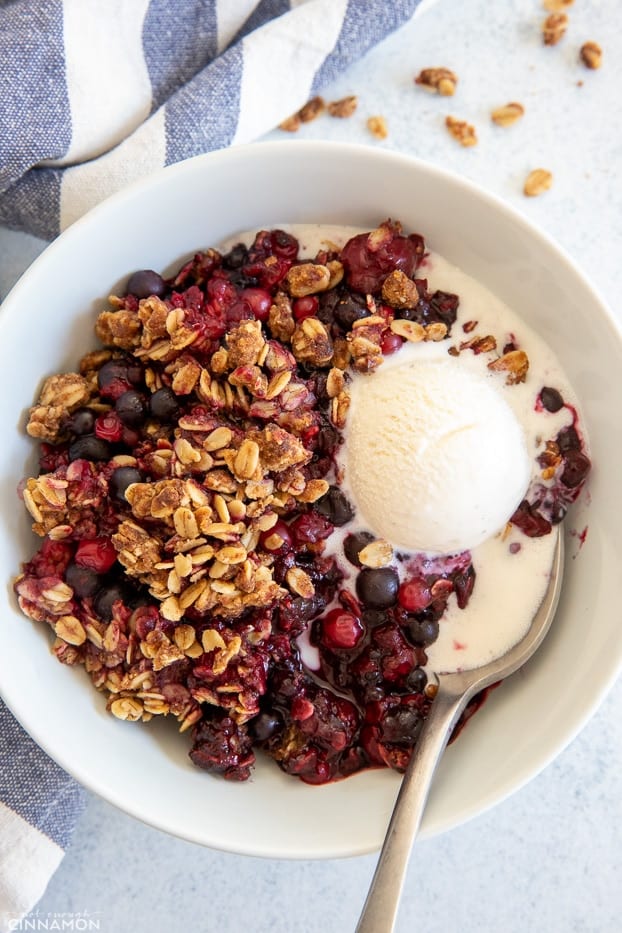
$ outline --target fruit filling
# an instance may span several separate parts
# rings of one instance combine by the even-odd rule
[[[314,785],[376,766],[405,769],[435,695],[434,673],[456,663],[474,663],[467,646],[474,623],[469,612],[494,562],[485,549],[494,544],[512,576],[533,552],[536,564],[546,567],[546,551],[538,548],[578,496],[591,466],[574,396],[557,367],[534,366],[521,330],[501,315],[493,327],[463,308],[442,260],[426,249],[423,237],[388,219],[372,232],[334,228],[269,229],[199,252],[168,278],[148,269],[132,272],[122,295],[112,295],[94,324],[99,346],[83,356],[76,371],[47,377],[29,416],[27,432],[39,442],[39,472],[23,481],[19,490],[41,544],[13,584],[23,613],[54,630],[53,652],[62,664],[81,665],[115,717],[144,723],[156,716],[171,716],[189,737],[190,757],[198,767],[236,781],[249,778],[257,753],[270,755],[284,771]],[[479,374],[535,425],[518,446],[501,450],[498,470],[510,476],[514,457],[523,457],[506,509],[476,542],[458,545],[391,540],[393,526],[408,529],[410,507],[422,515],[431,501],[430,528],[452,494],[471,503],[464,453],[446,477],[433,450],[426,470],[441,478],[433,496],[409,446],[398,472],[392,450],[405,442],[382,407],[367,410],[379,442],[356,424],[365,421],[365,392],[393,372],[403,389],[408,423],[439,395],[428,377],[414,395],[403,375],[421,363],[419,374],[462,366]],[[488,477],[477,494],[487,498],[504,433],[495,429],[496,442],[482,441]],[[377,514],[359,492],[370,476],[392,492]]]

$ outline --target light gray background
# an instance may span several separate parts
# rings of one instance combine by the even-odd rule
[[[622,11],[617,0],[577,0],[570,10],[571,29],[556,48],[543,48],[538,30],[545,14],[539,0],[440,0],[376,49],[325,92],[328,100],[352,93],[359,95],[359,110],[350,120],[320,119],[302,128],[300,137],[368,142],[413,154],[467,176],[517,207],[561,242],[591,276],[618,315],[622,288]],[[415,846],[397,931],[435,933],[618,933],[622,929],[621,846],[622,806],[622,683],[618,683],[593,719],[567,750],[535,780],[500,806],[450,833]],[[346,933],[353,930],[375,865],[375,855],[340,861],[294,862],[245,858],[203,849],[148,828],[92,796],[64,861],[38,907],[40,917],[73,910],[97,915],[102,933],[161,933],[186,929],[206,933]],[[0,297],[4,294],[44,245],[32,238],[0,229]],[[440,99],[413,87],[413,75],[426,66],[451,67],[461,79],[456,97]],[[442,124],[446,112],[468,119],[479,127],[480,145],[467,151],[450,139]],[[540,165],[554,172],[554,188],[540,199],[527,200],[521,193],[527,171]],[[506,131],[489,123],[491,108],[516,99],[527,108],[523,122]],[[605,62],[599,72],[588,71],[577,63],[578,47],[588,38],[601,42]],[[379,144],[368,135],[364,120],[373,113],[386,116],[390,138]],[[615,431],[619,429],[618,400],[611,400]]]

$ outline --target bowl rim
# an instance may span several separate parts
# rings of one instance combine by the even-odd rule
[[[324,157],[336,151],[351,159],[372,159],[389,171],[392,165],[400,165],[421,175],[434,177],[437,181],[461,188],[471,197],[482,201],[526,232],[531,238],[541,242],[579,279],[622,347],[622,323],[614,314],[607,301],[568,251],[516,207],[467,178],[420,158],[371,145],[317,140],[265,140],[202,154],[162,168],[112,194],[74,222],[54,239],[22,274],[0,305],[0,341],[7,321],[14,308],[18,312],[22,292],[27,290],[31,276],[39,275],[55,263],[57,253],[114,214],[119,206],[166,184],[189,171],[209,171],[211,167],[237,160],[248,161],[259,149],[267,155],[290,151],[294,158]],[[35,718],[22,709],[19,694],[0,684],[0,694],[9,709],[33,739],[49,756],[87,788],[123,811],[149,825],[196,843],[227,851],[254,856],[308,859],[346,857],[373,851],[375,846],[353,850],[343,846],[341,850],[292,851],[279,855],[268,843],[265,847],[230,848],[222,841],[206,841],[204,833],[178,832],[164,813],[160,819],[129,805],[102,780],[98,780],[67,748],[50,747]],[[582,713],[575,715],[568,728],[558,733],[544,754],[512,780],[499,783],[483,802],[463,807],[458,818],[437,819],[432,825],[422,825],[421,837],[430,837],[455,827],[487,811],[523,787],[549,765],[577,736],[596,712],[622,671],[622,652],[619,657],[611,656],[599,679],[588,684]]]

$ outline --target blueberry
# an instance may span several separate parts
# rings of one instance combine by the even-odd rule
[[[564,405],[563,399],[559,391],[554,388],[544,386],[540,393],[540,399],[544,408],[548,411],[554,413],[560,410]]]
[[[375,609],[367,609],[362,614],[362,623],[368,628],[373,628],[385,624],[388,620],[388,616],[386,612]]]
[[[335,486],[331,486],[326,494],[316,503],[315,507],[317,511],[331,522],[334,526],[341,526],[347,524],[354,516],[354,510],[351,504],[341,490]]]
[[[117,500],[126,502],[125,493],[128,487],[134,483],[138,483],[143,481],[143,477],[140,471],[132,467],[119,467],[111,474],[109,482],[109,488],[111,493]]]
[[[437,639],[439,631],[439,625],[437,621],[429,620],[420,620],[413,618],[406,627],[405,633],[412,644],[424,647],[430,645]]]
[[[112,583],[101,588],[94,600],[93,607],[96,614],[103,621],[109,621],[112,617],[112,608],[114,603],[118,600],[124,601],[126,597],[126,589],[120,584],[116,583]]]
[[[399,578],[397,572],[391,568],[365,568],[358,575],[356,581],[356,593],[366,608],[375,609],[386,609],[395,605],[399,588]]]
[[[128,389],[117,398],[115,404],[115,409],[123,424],[130,427],[136,427],[141,425],[145,419],[146,411],[146,405],[144,397],[134,389]]]
[[[356,296],[347,294],[337,302],[334,311],[334,318],[339,325],[345,330],[350,330],[355,321],[365,317],[369,316],[370,312],[367,306],[366,298],[363,296]]]
[[[260,742],[268,740],[270,738],[283,727],[283,721],[278,713],[266,712],[262,712],[251,722],[250,727],[255,738]]]
[[[357,567],[361,567],[359,556],[360,551],[367,545],[374,540],[374,536],[370,532],[363,531],[347,535],[344,541],[343,547],[345,556],[350,563]]]
[[[160,388],[149,397],[149,409],[152,416],[163,422],[171,423],[176,421],[179,413],[179,406],[176,395],[169,387]]]
[[[127,292],[133,294],[140,299],[152,296],[162,297],[166,291],[166,286],[162,277],[156,272],[152,270],[141,270],[132,274],[128,281],[126,286]]]
[[[75,410],[70,417],[68,424],[68,428],[71,433],[77,436],[93,433],[95,421],[95,414],[90,408],[82,407]]]
[[[93,435],[86,435],[76,439],[69,447],[68,453],[70,461],[82,459],[93,461],[103,461],[110,459],[110,448],[106,441],[100,439]]]
[[[65,581],[73,590],[75,595],[80,598],[90,597],[94,595],[100,586],[101,581],[97,573],[90,569],[72,562],[67,567],[65,574]]]
[[[97,378],[99,391],[103,397],[115,400],[124,392],[136,385],[140,385],[143,381],[143,370],[141,365],[129,359],[120,358],[107,361],[99,370]]]
[[[248,251],[243,243],[237,243],[227,254],[223,255],[222,264],[225,269],[238,269],[248,262]]]
[[[428,678],[424,670],[420,667],[416,667],[408,675],[405,682],[405,686],[413,693],[422,693],[425,687],[426,687]]]

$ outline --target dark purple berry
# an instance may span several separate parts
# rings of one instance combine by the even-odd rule
[[[134,483],[138,483],[143,481],[143,477],[140,471],[132,467],[119,467],[111,474],[109,482],[109,488],[111,493],[117,500],[126,502],[125,494],[128,487]]]
[[[222,264],[225,269],[238,269],[247,263],[248,259],[248,251],[243,243],[238,243],[226,254],[222,257]]]
[[[540,393],[540,399],[543,406],[549,412],[554,413],[560,410],[564,405],[563,398],[557,389],[550,387],[543,387]]]
[[[132,294],[140,299],[149,297],[153,295],[161,298],[166,293],[166,286],[162,277],[156,272],[152,270],[141,270],[132,274],[129,279],[126,286],[127,292]]]
[[[564,467],[560,478],[562,483],[569,488],[576,488],[585,478],[591,467],[591,463],[588,457],[579,450],[571,449],[564,455]]]
[[[72,562],[67,567],[65,574],[65,581],[73,590],[76,597],[83,598],[93,596],[100,586],[101,581],[97,573],[91,569]]]
[[[438,622],[431,620],[420,620],[413,618],[407,625],[405,629],[405,633],[411,643],[417,646],[425,647],[430,645],[438,638],[439,630],[439,626]]]
[[[89,408],[82,407],[73,412],[68,422],[68,429],[74,435],[79,436],[93,433],[95,421],[95,413]]]
[[[335,321],[346,331],[351,329],[354,322],[370,315],[365,296],[357,296],[346,293],[337,303],[334,309],[333,313]]]
[[[165,423],[171,423],[176,421],[179,413],[179,405],[175,393],[169,388],[163,387],[152,394],[149,399],[149,409],[152,416]]]
[[[115,404],[115,408],[118,415],[121,420],[126,426],[133,427],[139,426],[143,423],[146,413],[146,405],[144,397],[134,389],[128,389],[117,398]]]
[[[104,621],[110,621],[112,614],[113,604],[118,600],[124,601],[127,595],[125,589],[121,584],[115,583],[111,584],[101,588],[94,600],[93,607],[97,616]]]
[[[107,442],[98,438],[93,435],[86,435],[76,439],[69,447],[68,453],[70,461],[81,459],[92,461],[102,461],[110,459],[110,447]]]
[[[408,689],[414,693],[422,693],[427,683],[427,676],[424,670],[420,667],[415,667],[406,678],[405,685]]]
[[[105,363],[98,371],[98,387],[102,396],[116,400],[121,394],[142,381],[142,371],[141,367],[125,359],[113,359]]]
[[[354,516],[354,509],[342,491],[337,486],[331,486],[326,494],[316,503],[315,507],[318,512],[329,520],[334,526],[341,526],[347,524]]]
[[[558,433],[556,440],[561,453],[564,454],[570,450],[579,450],[581,446],[579,435],[572,424]]]
[[[356,593],[366,608],[377,609],[385,609],[396,605],[399,586],[399,578],[397,572],[391,568],[365,568],[358,575],[356,581]]]
[[[257,741],[263,742],[270,738],[283,727],[283,721],[278,713],[266,712],[261,712],[249,725],[251,730]]]
[[[361,567],[361,563],[359,559],[359,553],[370,543],[374,540],[374,536],[370,532],[362,531],[347,535],[343,545],[344,553],[348,561],[353,565],[357,567]]]

